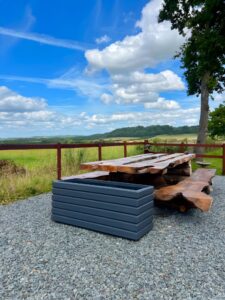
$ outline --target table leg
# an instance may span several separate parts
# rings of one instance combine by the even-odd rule
[[[168,174],[172,175],[185,176],[191,176],[192,172],[192,168],[191,161],[189,161],[175,167],[168,168],[167,173]]]

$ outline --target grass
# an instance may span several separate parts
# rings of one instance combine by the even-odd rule
[[[16,165],[23,167],[26,171],[25,175],[7,174],[0,174],[0,204],[7,204],[15,200],[27,198],[27,197],[50,191],[51,190],[52,182],[56,177],[56,150],[14,150],[12,151],[0,151],[0,160],[10,160],[16,163]],[[84,149],[66,149],[62,150],[62,175],[67,176],[82,172],[79,170],[81,162],[98,160],[98,152],[97,148],[86,148]],[[154,142],[193,142],[196,137],[195,135],[182,135],[172,136],[164,135],[150,140]],[[102,155],[103,159],[113,159],[123,157],[123,147],[102,147]],[[222,174],[222,159],[212,159],[208,158],[204,160],[211,162],[211,168],[216,168],[218,176]],[[143,153],[143,146],[127,146],[128,156]],[[179,151],[179,148],[175,149],[171,147],[152,147],[152,151],[162,152]],[[222,155],[222,149],[217,149],[207,149],[207,154]],[[197,168],[196,162],[193,162],[193,169]],[[194,149],[185,149],[191,152]],[[130,138],[126,140],[131,140]]]
[[[149,139],[153,141],[160,139],[162,141],[163,139],[164,143],[166,141],[177,143],[176,142],[180,143],[178,142],[195,142],[197,137],[197,135],[195,134],[182,134],[178,135],[164,135],[154,136],[156,137]]]
[[[209,162],[211,165],[209,167],[217,170],[216,173],[218,175],[222,175],[222,159],[212,158],[204,158],[204,161]],[[207,154],[212,155],[222,155],[222,149],[213,149],[215,150],[211,150],[207,151]],[[192,164],[193,170],[197,169],[199,166],[197,165],[195,161],[193,161]]]
[[[7,204],[15,200],[27,198],[27,197],[50,191],[51,190],[52,182],[56,177],[57,172],[56,163],[56,150],[11,150],[9,151],[0,151],[0,160],[10,160],[16,163],[16,165],[23,167],[26,171],[26,175],[6,174],[0,174],[0,204]],[[98,152],[97,148],[87,148],[83,149],[62,149],[62,175],[66,176],[80,173],[80,163],[87,161],[94,161],[98,160]],[[102,149],[102,153],[103,159],[115,159],[123,156],[123,147],[108,147]],[[143,153],[143,147],[137,146],[130,146],[128,149],[128,156]]]

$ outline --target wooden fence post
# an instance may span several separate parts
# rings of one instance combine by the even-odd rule
[[[60,180],[61,180],[61,170],[62,172],[61,167],[61,145],[59,142],[57,145],[57,179]]]
[[[185,152],[185,146],[183,142],[182,141],[179,148],[181,149],[179,150],[181,153]]]
[[[124,157],[127,157],[127,145],[125,140],[124,143]]]
[[[144,154],[147,154],[148,152],[147,146],[148,144],[148,140],[144,140]]]
[[[225,175],[225,144],[222,145],[223,149],[223,153],[222,166],[223,166],[222,169],[222,174]]]
[[[98,144],[98,160],[101,161],[102,159],[102,145],[100,144]]]

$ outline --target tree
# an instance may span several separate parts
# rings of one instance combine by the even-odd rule
[[[159,22],[166,20],[171,21],[171,29],[177,29],[179,33],[186,37],[185,41],[176,57],[180,57],[182,66],[185,70],[184,74],[188,85],[188,95],[200,95],[201,101],[200,117],[197,143],[204,144],[206,140],[208,123],[209,107],[209,97],[215,92],[221,93],[224,89],[225,75],[224,67],[225,61],[225,0],[164,0],[163,6],[159,15]],[[198,154],[202,149],[198,149]]]
[[[219,107],[209,114],[209,125],[208,127],[210,136],[213,138],[217,137],[225,137],[225,106],[224,104],[220,104]]]

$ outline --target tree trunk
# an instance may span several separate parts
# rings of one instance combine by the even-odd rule
[[[197,139],[197,144],[205,144],[207,135],[208,124],[209,106],[209,92],[208,87],[209,75],[210,77],[209,72],[206,72],[202,78],[201,83],[201,109],[200,114],[199,129]],[[200,147],[197,147],[195,152],[197,153],[195,154],[203,154],[204,152],[204,148]],[[202,160],[201,158],[198,160]]]

